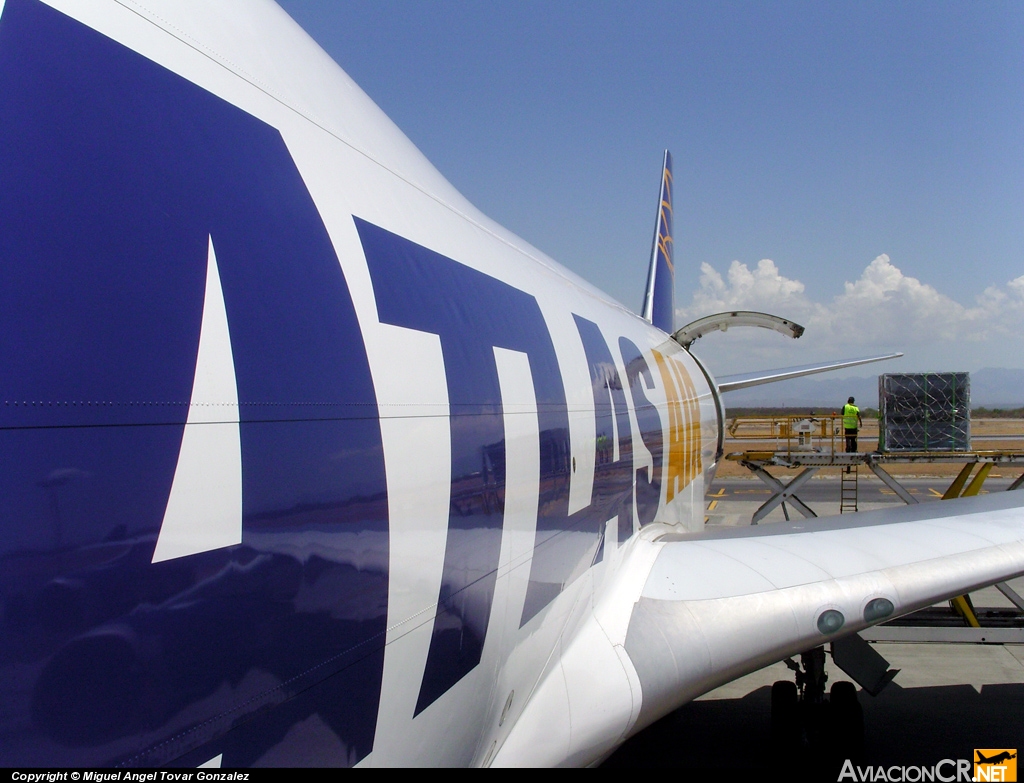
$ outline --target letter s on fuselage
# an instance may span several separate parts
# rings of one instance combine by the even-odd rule
[[[0,462],[0,689],[27,697],[4,700],[0,765],[198,764],[223,753],[224,765],[357,763],[372,751],[383,760],[468,764],[491,703],[508,699],[511,721],[541,673],[586,573],[597,582],[638,527],[655,522],[690,526],[703,520],[703,473],[714,459],[714,405],[695,360],[659,332],[483,222],[452,193],[428,194],[310,120],[177,41],[150,41],[150,21],[118,6],[94,15],[102,33],[36,0],[5,0],[0,18],[0,171],[1,334]],[[210,248],[215,246],[236,396],[224,421],[235,437],[206,453],[237,455],[241,497],[179,492],[177,518],[205,519],[211,508],[240,508],[242,543],[155,559],[173,485],[220,468],[181,446],[188,427],[216,441],[219,431],[189,412],[219,401],[195,398]],[[383,128],[373,139],[392,134],[356,95],[349,109]]]

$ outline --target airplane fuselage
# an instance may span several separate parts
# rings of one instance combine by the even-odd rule
[[[708,377],[681,347],[480,215],[451,190],[340,71],[325,71],[320,85],[301,81],[323,65],[310,47],[275,74],[246,59],[243,38],[204,48],[202,24],[189,26],[189,11],[5,0],[0,21],[2,331],[4,382],[0,447],[1,765],[18,765],[297,764],[488,763],[579,622],[623,574],[617,566],[643,527],[655,524],[693,531],[703,523],[703,482],[718,456],[719,416]],[[265,9],[251,18],[258,41],[281,20]],[[348,100],[323,102],[316,89]]]

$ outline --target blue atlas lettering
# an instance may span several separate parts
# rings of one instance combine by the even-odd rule
[[[358,218],[356,224],[366,256],[381,322],[439,335],[449,396],[452,470],[448,536],[437,615],[416,710],[417,715],[479,664],[487,631],[500,549],[500,536],[457,535],[455,531],[500,530],[503,524],[504,472],[504,426],[494,347],[516,350],[528,355],[536,399],[541,441],[541,482],[545,496],[541,499],[538,526],[560,526],[565,520],[568,503],[568,426],[563,383],[548,329],[535,297],[493,278]]]
[[[316,715],[358,761],[373,747],[381,684],[388,587],[387,497],[376,400],[349,290],[323,222],[278,131],[196,85],[35,0],[7,0],[0,21],[0,260],[0,332],[17,338],[0,341],[4,399],[44,400],[36,407],[0,406],[0,573],[20,575],[0,582],[0,690],[26,696],[10,703],[0,735],[0,767],[24,744],[44,746],[53,765],[200,763],[221,752],[230,766],[255,763],[272,748],[280,761],[303,762],[292,728]],[[187,420],[199,342],[210,236],[216,246],[240,404],[243,536],[239,545],[151,564]],[[344,559],[337,538],[352,535],[372,544],[374,567]]]

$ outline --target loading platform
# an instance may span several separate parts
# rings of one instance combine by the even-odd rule
[[[755,525],[781,504],[785,515],[789,519],[787,505],[797,509],[804,517],[813,518],[817,516],[797,495],[797,491],[822,469],[838,469],[841,473],[841,514],[858,510],[857,490],[860,469],[867,468],[908,505],[919,502],[886,470],[886,466],[904,464],[961,464],[961,470],[943,495],[943,499],[972,496],[978,493],[993,466],[1021,467],[1022,473],[1009,489],[1016,489],[1024,483],[1024,438],[1012,448],[962,451],[845,451],[846,442],[841,415],[833,413],[824,414],[734,417],[726,430],[733,441],[755,441],[761,444],[771,444],[771,449],[754,449],[726,454],[726,459],[740,463],[765,483],[772,491],[772,495],[752,516],[751,524]],[[801,471],[786,483],[768,471],[769,466]],[[876,440],[870,431],[861,431],[860,441],[870,443]],[[989,435],[986,440],[1002,437]]]
[[[850,482],[845,476],[866,467],[907,504],[915,504],[919,501],[898,482],[884,467],[895,464],[930,463],[959,464],[963,466],[944,494],[943,499],[977,495],[993,466],[1021,467],[1023,473],[1008,488],[1014,490],[1024,485],[1024,449],[1002,451],[879,453],[875,452],[835,453],[788,451],[748,451],[727,454],[726,459],[738,462],[760,478],[774,493],[753,515],[750,524],[755,525],[779,505],[787,503],[809,519],[818,515],[797,496],[797,490],[821,470],[831,468],[843,471],[844,483]],[[784,482],[769,472],[768,466],[802,471],[789,481]],[[856,511],[856,496],[843,500],[843,508]],[[842,492],[851,491],[845,485]]]

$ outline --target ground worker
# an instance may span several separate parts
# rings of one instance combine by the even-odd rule
[[[847,453],[857,453],[857,441],[858,429],[862,424],[862,419],[858,407],[854,404],[855,400],[852,395],[843,409],[843,424],[845,432],[846,448]]]

